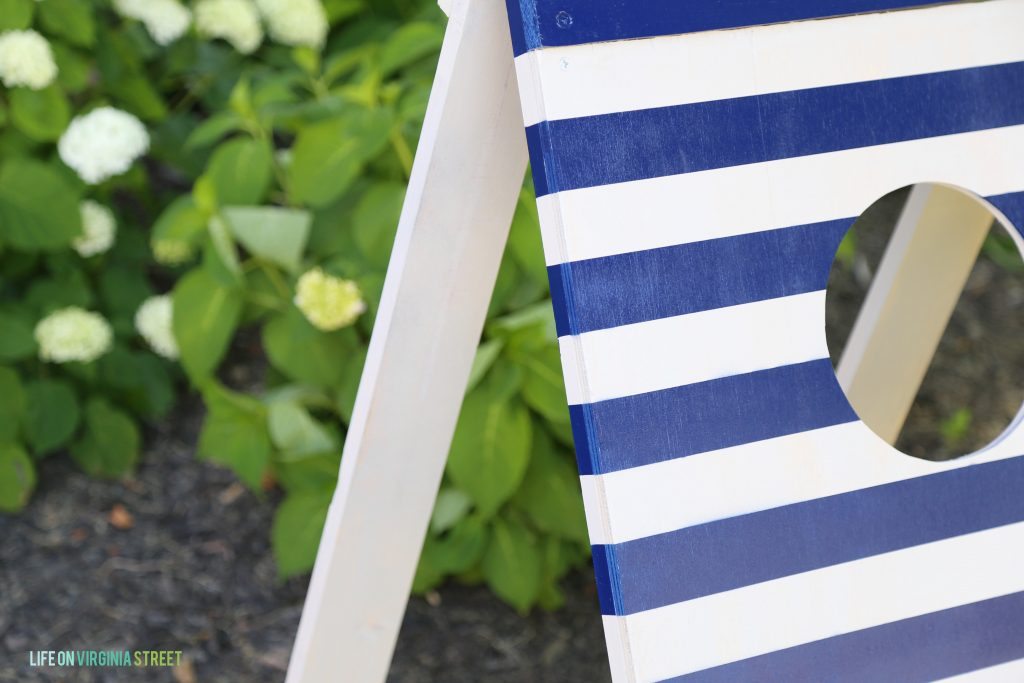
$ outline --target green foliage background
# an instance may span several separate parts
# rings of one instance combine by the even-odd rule
[[[123,477],[137,464],[142,424],[164,418],[184,391],[199,390],[209,411],[198,444],[199,456],[230,467],[256,492],[280,485],[286,493],[270,533],[282,577],[310,570],[337,474],[341,453],[443,33],[443,16],[430,0],[325,0],[331,31],[323,50],[266,43],[246,58],[224,43],[188,34],[165,48],[155,44],[140,23],[122,18],[103,0],[0,0],[0,31],[33,27],[51,42],[59,69],[58,82],[44,90],[0,89],[0,511],[21,509],[35,484],[35,462],[65,450],[91,475]],[[589,554],[534,200],[529,187],[522,194],[415,583],[421,592],[450,577],[486,584],[518,610],[559,606],[558,579]],[[54,145],[73,116],[108,103],[143,120],[153,140],[149,155],[127,173],[90,188],[60,162]],[[114,348],[95,362],[55,364],[39,361],[32,328],[45,314],[71,304],[101,313],[115,328]],[[329,333],[313,327],[293,303],[296,278],[314,266],[358,283],[370,309],[352,326]],[[135,331],[131,318],[143,299],[157,292],[173,293],[174,333],[181,351],[180,365],[153,354]],[[87,195],[115,209],[119,227],[116,247],[101,256],[82,258],[68,246],[81,229],[77,203]],[[226,356],[242,344],[258,343],[270,366],[262,389],[227,386],[222,369]],[[188,258],[173,267],[156,262],[151,246],[173,242]]]

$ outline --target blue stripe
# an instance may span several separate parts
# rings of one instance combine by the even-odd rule
[[[570,411],[581,474],[600,474],[642,466],[695,454],[858,420],[838,383],[828,358],[693,384],[675,388],[571,407]]]
[[[558,295],[553,295],[558,336],[573,335],[630,324],[825,289],[836,249],[854,220],[850,218],[788,228],[772,230],[557,265],[549,267],[549,279]],[[569,292],[562,287],[572,274]]]
[[[837,247],[855,218],[843,219],[678,245],[556,265],[548,268],[558,336],[565,336],[780,297],[824,290]],[[1024,191],[987,198],[1018,228],[1024,226]]]
[[[1006,64],[660,108],[546,122],[532,126],[528,135],[535,140],[530,149],[538,196],[549,193],[877,145],[1024,124],[1024,61]]]
[[[613,606],[616,614],[632,614],[746,586],[992,528],[1024,520],[1024,458],[1016,458],[944,472],[716,521],[616,545],[600,553],[615,560],[612,570],[620,584]]]
[[[1015,230],[1024,237],[1024,201],[1024,192],[1016,192],[1001,195],[988,197],[987,200],[991,203],[1005,215],[1006,219],[1010,221],[1010,225],[1004,226],[1011,231]]]
[[[549,154],[542,146],[546,140],[541,137],[542,129],[536,125],[525,128],[525,134],[527,143],[528,153],[531,163],[537,165],[531,167],[531,174],[534,181],[535,195],[539,197],[550,193],[547,184],[548,171],[546,165]]]
[[[602,472],[594,457],[595,450],[592,446],[591,437],[594,433],[594,426],[590,420],[592,412],[588,405],[570,405],[569,410],[571,426],[578,469],[580,475],[589,475]]]
[[[508,0],[507,5],[511,21],[517,24],[527,23],[532,29],[528,32],[513,32],[513,45],[516,56],[539,48],[697,32],[907,8],[929,4],[920,0],[787,0],[783,2],[760,0],[606,0]]]
[[[618,591],[616,565],[614,558],[614,546],[605,546],[597,545],[592,547],[592,553],[596,584],[600,606],[603,614],[616,614],[616,609]]]
[[[831,683],[925,683],[974,671],[1024,658],[1024,592],[1003,596],[829,638],[671,679],[663,683],[734,683],[738,681],[827,681]]]

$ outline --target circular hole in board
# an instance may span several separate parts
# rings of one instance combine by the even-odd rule
[[[969,192],[947,185],[924,183],[891,192],[873,203],[851,227],[839,247],[831,268],[826,299],[826,339],[838,380],[857,415],[874,432],[903,453],[928,460],[946,460],[981,450],[997,439],[1012,424],[1024,401],[1024,265],[1021,255],[1022,237],[990,203]]]

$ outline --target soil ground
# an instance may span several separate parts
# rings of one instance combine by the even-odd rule
[[[150,445],[135,478],[126,482],[99,481],[82,475],[62,456],[43,461],[39,489],[23,515],[0,517],[0,683],[149,681],[251,683],[283,681],[306,590],[306,579],[278,582],[268,541],[274,499],[264,501],[239,486],[230,472],[194,459],[193,448],[201,421],[201,406],[191,401],[148,437]],[[389,683],[567,682],[598,683],[609,679],[593,578],[578,575],[566,580],[567,606],[556,613],[535,612],[525,620],[481,587],[447,586],[428,601],[414,597],[407,612]],[[180,649],[187,664],[178,670],[138,669],[30,669],[29,650],[100,649]],[[117,529],[111,522],[111,510],[119,504],[132,516],[131,529]]]

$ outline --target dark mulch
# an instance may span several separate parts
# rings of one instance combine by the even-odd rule
[[[273,505],[241,488],[230,472],[194,459],[193,448],[201,420],[201,408],[193,401],[166,420],[147,440],[150,445],[135,478],[127,482],[96,481],[81,474],[61,455],[41,463],[40,488],[26,511],[18,516],[0,516],[0,681],[26,683],[37,681],[146,681],[255,682],[283,680],[306,589],[306,579],[278,582],[268,540]],[[431,599],[439,607],[414,598],[407,615],[390,680],[394,683],[418,683],[423,681],[596,682],[608,679],[598,607],[591,580],[576,576],[566,587],[568,606],[554,614],[537,613],[524,620],[481,587],[448,586]],[[33,649],[181,649],[192,672],[151,669],[30,669],[28,652]],[[121,530],[111,524],[110,511],[119,504],[134,518],[132,527]]]

